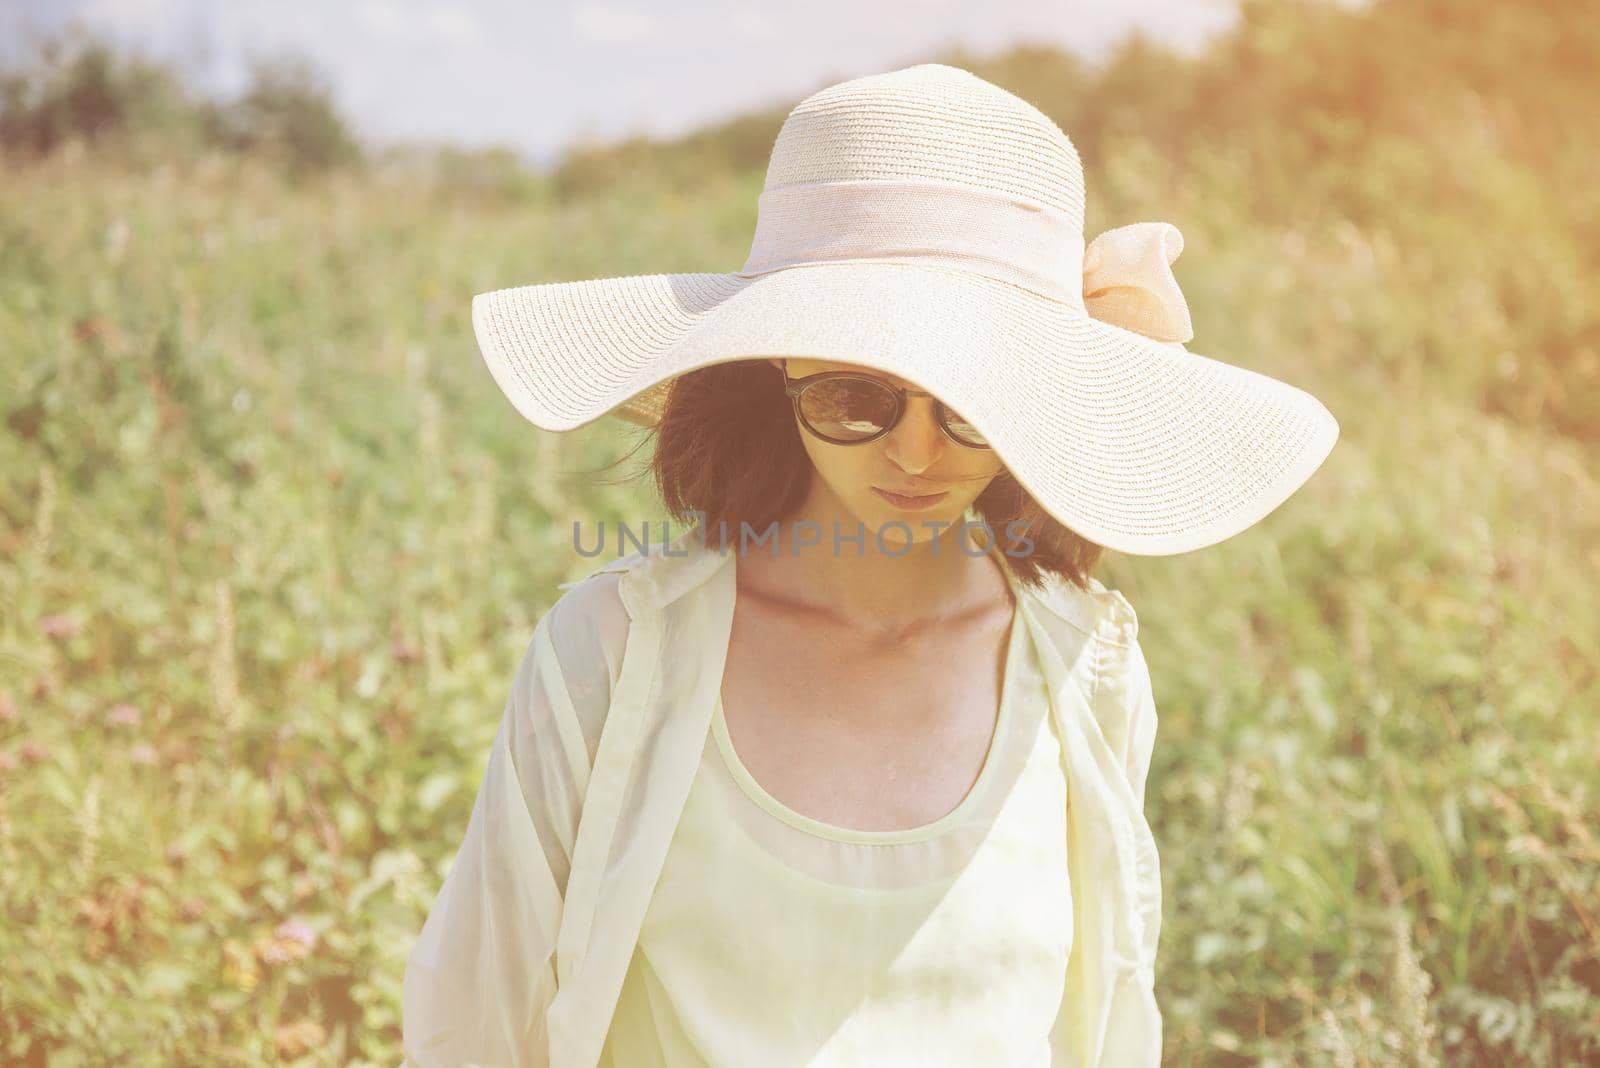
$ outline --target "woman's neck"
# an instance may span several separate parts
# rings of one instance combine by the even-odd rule
[[[903,530],[893,526],[880,536],[855,518],[821,509],[808,514],[802,512],[777,523],[773,537],[764,542],[730,540],[737,560],[740,595],[754,596],[833,619],[839,623],[875,636],[890,637],[992,611],[998,602],[1010,603],[1010,587],[996,554],[957,523],[932,534],[931,528],[920,528],[923,539],[906,544]]]

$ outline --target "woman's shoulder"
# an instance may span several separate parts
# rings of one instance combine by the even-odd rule
[[[574,738],[580,732],[592,762],[607,718],[627,643],[629,619],[617,587],[618,574],[601,572],[575,583],[564,584],[565,591],[538,619],[527,642],[514,685],[520,707],[545,726],[534,726],[543,731],[553,725],[558,737]]]
[[[1084,635],[1111,646],[1128,647],[1136,644],[1138,627],[1137,614],[1129,601],[1119,590],[1107,587],[1095,576],[1086,576],[1086,585],[1081,587],[1060,576],[1051,576],[1037,595],[1037,600],[1053,613]]]
[[[563,584],[564,590],[548,611],[545,625],[563,672],[569,683],[582,678],[595,683],[602,675],[612,685],[620,671],[622,655],[626,645],[630,619],[621,591],[622,572],[604,568],[576,582]]]

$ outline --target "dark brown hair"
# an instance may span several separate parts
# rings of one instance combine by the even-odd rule
[[[730,543],[736,543],[742,522],[758,533],[791,515],[805,497],[813,471],[778,370],[761,358],[720,363],[685,373],[674,380],[660,421],[655,429],[656,447],[650,468],[666,509],[680,523],[700,515],[704,532],[726,531]],[[1086,589],[1088,573],[1105,550],[1053,519],[1004,467],[972,505],[1000,542],[1002,559],[1019,581],[1038,591],[1054,576]],[[1032,542],[1012,542],[1012,531]],[[709,543],[718,544],[721,535],[706,535]]]

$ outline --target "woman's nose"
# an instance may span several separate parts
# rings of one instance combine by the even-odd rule
[[[918,474],[936,462],[942,454],[944,446],[944,436],[938,424],[934,399],[929,397],[907,398],[907,407],[900,421],[885,438],[887,456],[908,473]]]

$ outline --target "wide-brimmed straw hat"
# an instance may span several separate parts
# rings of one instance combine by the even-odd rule
[[[1279,506],[1318,469],[1338,437],[1338,422],[1317,398],[1280,380],[1186,350],[1193,333],[1187,306],[1170,267],[1182,248],[1181,232],[1169,222],[1142,222],[1112,229],[1084,243],[1084,172],[1071,139],[1037,108],[963,69],[925,64],[839,83],[805,98],[784,121],[770,157],[751,252],[738,272],[658,274],[515,286],[473,297],[475,335],[494,379],[525,419],[548,431],[570,431],[611,413],[643,426],[656,425],[674,378],[698,368],[730,361],[781,356],[848,362],[904,378],[931,392],[980,431],[1015,478],[1056,519],[1092,542],[1132,555],[1171,555],[1205,547],[1245,530]]]

